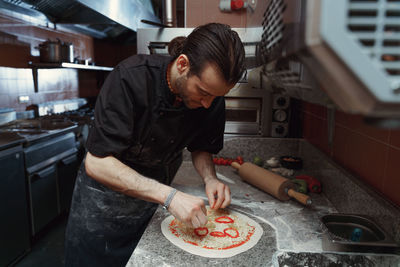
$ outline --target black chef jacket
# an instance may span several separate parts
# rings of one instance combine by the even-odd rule
[[[94,124],[90,128],[87,144],[88,151],[97,157],[113,156],[142,174],[166,184],[170,183],[182,160],[182,151],[186,146],[190,152],[200,150],[216,154],[222,149],[225,118],[225,103],[223,97],[217,97],[209,108],[187,109],[183,104],[180,108],[173,107],[174,97],[167,86],[166,71],[171,58],[157,55],[139,55],[130,57],[117,66],[109,75],[97,99]],[[87,175],[83,163],[77,175],[66,233],[65,250],[65,266],[125,266],[146,226],[157,207],[157,204],[134,198],[112,190]]]
[[[223,136],[225,121],[225,103],[223,97],[216,97],[209,109],[201,108],[193,110],[186,108],[184,104],[180,108],[173,107],[175,96],[170,92],[166,79],[166,73],[168,65],[171,61],[170,57],[155,55],[137,55],[129,58],[117,66],[107,79],[101,91],[96,104],[94,124],[90,131],[87,143],[87,148],[93,155],[101,157],[112,155],[124,163],[135,169],[148,168],[164,168],[180,155],[185,146],[190,152],[198,150],[205,151],[215,154],[223,148]]]

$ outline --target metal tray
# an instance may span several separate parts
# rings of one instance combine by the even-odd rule
[[[369,217],[364,215],[350,214],[343,214],[340,213],[336,214],[329,214],[320,218],[327,234],[323,240],[323,249],[330,251],[346,251],[377,253],[391,253],[398,254],[400,248],[398,244],[393,240],[391,236],[387,233]]]

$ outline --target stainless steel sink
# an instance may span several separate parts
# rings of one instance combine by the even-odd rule
[[[327,251],[359,252],[374,253],[389,253],[398,254],[400,251],[399,245],[380,227],[369,217],[364,215],[348,214],[343,214],[339,213],[337,214],[329,214],[321,217],[321,221],[327,234],[323,240],[323,249]]]

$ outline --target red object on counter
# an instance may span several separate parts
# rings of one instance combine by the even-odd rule
[[[233,163],[231,162],[237,162],[241,165],[244,163],[243,158],[240,156],[239,155],[236,159],[228,158],[218,157],[214,157],[213,159],[213,163],[216,165],[222,165],[229,166]]]
[[[299,175],[294,178],[304,180],[307,182],[307,186],[310,191],[314,193],[319,193],[322,191],[322,187],[320,181],[313,177],[308,175]]]

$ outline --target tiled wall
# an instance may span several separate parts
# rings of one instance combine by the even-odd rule
[[[80,34],[57,30],[40,26],[35,26],[27,22],[0,12],[0,108],[8,107],[13,108],[18,111],[24,111],[27,106],[48,101],[60,100],[79,97],[79,87],[81,84],[78,79],[79,77],[77,69],[38,69],[38,91],[35,93],[32,69],[28,67],[28,61],[39,62],[39,51],[35,48],[41,43],[48,39],[55,40],[58,38],[63,41],[74,43],[74,55],[82,59],[89,58],[93,58],[93,41],[91,37]],[[30,97],[29,103],[18,103],[18,96],[22,95]],[[82,88],[82,91],[91,91],[91,88]]]
[[[341,166],[345,168],[357,177],[373,187],[377,191],[396,204],[400,207],[400,177],[399,173],[400,155],[400,130],[393,130],[377,128],[364,123],[362,116],[349,114],[339,111],[335,111],[334,137],[331,145],[328,141],[328,134],[327,109],[321,106],[305,102],[303,102],[302,108],[303,124],[303,134],[304,138],[322,150]]]

